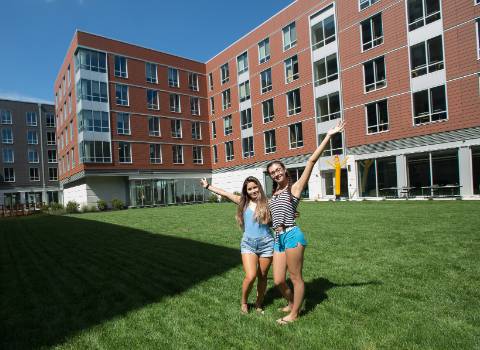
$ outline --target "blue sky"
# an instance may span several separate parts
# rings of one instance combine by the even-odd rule
[[[3,0],[0,4],[0,97],[49,102],[53,101],[53,82],[76,29],[85,31],[205,62],[226,47],[283,8],[294,0],[245,0],[238,2],[223,0],[177,0],[173,1],[133,0]]]

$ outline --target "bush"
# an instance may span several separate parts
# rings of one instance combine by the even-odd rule
[[[54,211],[63,209],[63,205],[59,203],[54,202],[49,204],[50,208]]]
[[[211,194],[209,198],[208,197],[208,202],[213,203],[217,203],[218,201],[218,196],[215,194]]]
[[[69,213],[75,213],[79,211],[79,204],[77,202],[73,201],[69,201],[66,206],[66,212]]]
[[[107,210],[108,206],[107,201],[103,200],[98,200],[97,203],[97,207],[99,211],[103,211]]]
[[[89,212],[89,206],[87,204],[83,204],[81,207],[81,212],[82,212],[84,213]]]
[[[124,209],[124,202],[122,200],[118,199],[112,199],[111,204],[112,202],[112,208],[115,210],[119,210]]]
[[[91,212],[95,212],[99,210],[98,209],[96,205],[92,205],[89,207],[89,211]]]
[[[49,206],[48,205],[43,203],[40,207],[40,211],[43,212],[48,212],[49,208]]]

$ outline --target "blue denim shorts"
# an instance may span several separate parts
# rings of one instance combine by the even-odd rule
[[[279,234],[275,234],[275,243],[274,248],[275,252],[285,252],[286,249],[296,248],[300,244],[305,247],[307,246],[307,242],[303,233],[298,226],[294,226],[286,232],[285,231]]]
[[[273,256],[274,238],[270,235],[268,235],[256,238],[251,238],[244,235],[241,241],[241,254],[249,253],[258,255],[260,257],[269,257]]]

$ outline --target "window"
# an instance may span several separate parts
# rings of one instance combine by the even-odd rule
[[[286,83],[289,83],[299,78],[298,58],[296,54],[290,58],[284,61],[285,71],[285,79]]]
[[[211,97],[210,98],[210,102],[211,114],[215,114],[215,101],[213,96]]]
[[[419,43],[410,47],[411,67],[411,74],[412,78],[418,77],[438,70],[444,69],[443,48],[442,41],[442,37],[441,35],[420,43]]]
[[[28,152],[28,163],[39,163],[39,158],[38,151],[35,149],[29,149]]]
[[[271,68],[270,68],[266,70],[262,72],[261,72],[260,76],[261,84],[261,93],[265,93],[271,90],[272,90],[272,79]]]
[[[214,121],[212,121],[212,138],[215,139],[217,135],[216,128],[216,122]]]
[[[213,162],[216,163],[218,162],[218,154],[217,145],[214,145],[213,148]]]
[[[157,65],[153,63],[150,63],[146,62],[146,81],[152,83],[156,83],[158,82],[157,71]]]
[[[332,136],[327,144],[326,148],[322,154],[323,157],[343,154],[343,146],[342,135],[343,134],[339,133]],[[321,134],[318,136],[318,140],[319,144],[322,142],[326,135],[327,134]]]
[[[366,105],[367,121],[367,134],[371,134],[380,132],[384,131],[388,131],[389,127],[388,122],[388,115],[387,100],[384,100]]]
[[[243,158],[247,158],[255,156],[254,155],[254,149],[253,140],[253,136],[248,136],[250,137],[242,138],[242,152]]]
[[[331,94],[320,97],[316,99],[317,113],[317,122],[324,122],[335,119],[340,118],[341,115],[340,110],[340,101],[339,94],[340,93],[336,92]]]
[[[158,164],[162,163],[162,154],[161,145],[159,144],[151,144],[149,145],[150,155],[150,163],[154,164]]]
[[[37,116],[36,112],[26,112],[26,125],[29,126],[37,126]]]
[[[47,155],[48,163],[57,163],[57,151],[55,150],[47,150]]]
[[[244,72],[248,71],[248,56],[247,52],[244,52],[244,53],[238,56],[237,59],[237,67],[238,75],[242,74]]]
[[[171,134],[173,138],[181,138],[182,136],[182,129],[181,120],[177,119],[172,119],[171,122]]]
[[[188,75],[188,82],[190,90],[195,91],[199,91],[198,78],[198,74],[193,72],[189,72]]]
[[[179,87],[179,74],[178,69],[173,68],[169,67],[168,70],[168,85],[171,87]]]
[[[300,89],[296,89],[291,91],[287,93],[287,101],[288,115],[293,115],[297,114],[301,112],[301,104],[300,93]]]
[[[338,79],[338,71],[337,56],[336,54],[332,54],[314,63],[315,86],[319,86]]]
[[[361,23],[362,47],[363,51],[370,49],[383,43],[383,33],[382,20],[381,13],[380,13],[362,22]]]
[[[49,174],[49,181],[58,181],[58,170],[59,169],[50,167],[48,170]]]
[[[130,127],[130,114],[128,113],[117,113],[117,133],[120,135],[130,135],[131,132]]]
[[[4,168],[4,182],[15,182],[15,175],[14,168]]]
[[[290,147],[291,149],[298,148],[303,146],[303,138],[302,127],[302,123],[297,123],[289,126],[289,133]]]
[[[71,156],[71,168],[73,169],[75,166],[75,158],[74,153],[75,155],[74,148],[72,148],[70,152]]]
[[[273,98],[262,102],[262,106],[263,120],[264,123],[270,122],[274,120],[274,109]]]
[[[365,9],[379,1],[380,0],[360,0],[360,10],[361,10]]]
[[[194,146],[192,147],[193,159],[193,163],[196,164],[203,164],[203,154],[202,147],[198,146]]]
[[[386,86],[386,78],[385,61],[384,56],[372,60],[364,63],[364,81],[365,91],[368,92],[376,90]]]
[[[264,132],[265,152],[267,154],[272,153],[276,151],[276,147],[275,130],[273,129],[265,132]]]
[[[115,85],[116,89],[116,104],[119,105],[128,106],[129,104],[128,90],[128,86],[126,85],[117,84]]]
[[[447,119],[445,86],[441,85],[436,87],[413,93],[414,122],[415,125],[423,124]]]
[[[161,130],[160,117],[152,116],[151,115],[148,119],[148,126],[149,136],[157,136],[155,137],[161,136]]]
[[[170,110],[171,112],[180,113],[181,111],[180,99],[180,95],[176,94],[170,94]]]
[[[131,144],[127,142],[119,142],[119,162],[122,163],[130,163],[132,162],[131,149]]]
[[[252,126],[252,121],[251,108],[247,108],[249,109],[243,110],[240,113],[241,124],[241,128],[242,130],[244,129],[251,128]]]
[[[247,100],[250,99],[250,87],[249,80],[248,80],[240,84],[239,85],[239,101],[242,102]]]
[[[56,145],[56,135],[55,131],[48,131],[46,132],[47,140],[47,145]]]
[[[68,99],[68,113],[71,114],[72,110],[72,103],[71,94],[69,94]]]
[[[407,0],[408,17],[409,31],[417,29],[425,25],[433,22],[441,18],[440,9],[440,0]]]
[[[228,62],[223,65],[222,65],[220,69],[221,71],[221,84],[224,84],[228,82],[229,80],[229,66]]]
[[[37,131],[34,131],[31,130],[27,131],[27,143],[30,144],[38,144],[38,135]]]
[[[70,87],[71,83],[71,75],[70,64],[67,69],[67,86]]]
[[[83,109],[78,115],[78,128],[79,132],[85,131],[106,132],[110,132],[109,121],[109,114],[106,112],[87,110]]]
[[[265,62],[269,60],[270,58],[270,49],[269,38],[266,38],[258,44],[259,60],[259,62],[260,64]]]
[[[174,145],[172,146],[173,156],[173,163],[176,164],[183,164],[183,146],[181,145]]]
[[[480,59],[480,19],[477,19],[476,22],[477,40],[477,58]],[[477,0],[477,4],[479,4],[480,2],[479,2],[480,0]]]
[[[209,73],[208,78],[209,82],[209,86],[210,90],[213,90],[214,87],[213,82],[213,74],[211,73]]]
[[[201,126],[200,122],[192,122],[191,126],[192,128],[192,139],[196,140],[200,140],[201,138]]]
[[[7,110],[0,110],[0,124],[6,125],[8,124],[12,124],[12,115],[11,111]]]
[[[199,98],[197,97],[190,97],[190,102],[191,114],[194,115],[200,115],[200,107]]]
[[[75,64],[76,70],[80,69],[84,69],[93,71],[97,72],[106,73],[106,53],[100,52],[84,49],[79,49],[75,57]]]
[[[80,158],[80,162],[85,163],[102,163],[111,162],[110,142],[98,141],[82,141],[79,145]]]
[[[229,89],[222,91],[222,109],[225,110],[231,107],[231,96],[230,89]]]
[[[159,108],[159,102],[158,95],[158,91],[154,90],[147,89],[147,108],[150,109],[158,110]]]
[[[39,170],[38,168],[29,168],[29,175],[30,181],[40,181]]]
[[[225,143],[225,147],[226,161],[230,161],[234,159],[234,150],[233,141],[229,141]]]
[[[3,151],[3,163],[14,163],[14,150],[10,148],[4,148]]]
[[[332,15],[319,22],[312,27],[312,49],[314,50],[322,47],[336,40],[335,26],[334,15]]]
[[[233,130],[232,125],[232,116],[230,115],[223,118],[224,124],[224,134],[227,135],[231,134]]]
[[[118,77],[127,78],[127,60],[125,57],[119,56],[115,56],[114,75]]]
[[[295,46],[297,42],[295,21],[282,29],[283,35],[283,50],[285,51]]]
[[[81,79],[77,84],[77,101],[84,100],[99,102],[108,102],[107,89],[107,84],[103,82],[85,79]],[[64,119],[66,118],[66,113],[67,107],[65,102],[63,109]]]

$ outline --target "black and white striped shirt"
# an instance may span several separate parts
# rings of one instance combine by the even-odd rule
[[[281,226],[288,227],[296,225],[295,220],[295,213],[300,199],[290,194],[288,190],[283,190],[280,194],[272,196],[269,202],[269,208],[271,212],[272,220],[272,225],[274,229]]]

